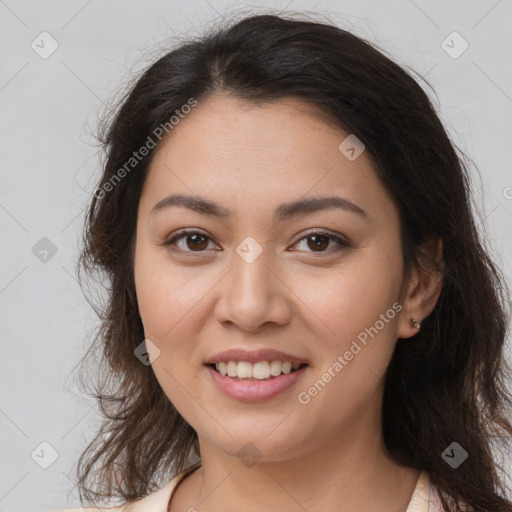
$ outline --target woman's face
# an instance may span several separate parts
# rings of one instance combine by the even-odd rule
[[[403,265],[397,207],[378,179],[362,147],[309,112],[299,100],[289,99],[256,107],[224,96],[215,96],[199,103],[174,129],[161,146],[149,168],[138,211],[134,269],[138,304],[155,376],[171,402],[198,434],[200,439],[234,456],[248,450],[269,460],[283,460],[314,450],[323,443],[379,429],[383,377],[398,337],[408,337],[416,333],[408,324],[407,304],[400,302]],[[222,375],[206,363],[220,360],[219,370],[235,376]],[[192,232],[165,246],[185,228]],[[188,198],[184,201],[164,199],[177,195]]]

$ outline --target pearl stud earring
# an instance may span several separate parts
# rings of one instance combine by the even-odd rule
[[[421,326],[421,323],[416,320],[417,319],[411,318],[409,321],[409,323],[411,326],[412,327],[419,330]]]

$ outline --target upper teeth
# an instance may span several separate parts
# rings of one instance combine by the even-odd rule
[[[294,369],[295,370],[299,368],[301,364],[293,364],[290,362],[283,362],[275,360],[270,362],[266,361],[261,361],[253,364],[245,361],[236,361],[220,362],[215,364],[216,368],[222,375],[226,375],[230,377],[247,378],[266,379],[271,376],[279,376],[281,373],[288,374]]]

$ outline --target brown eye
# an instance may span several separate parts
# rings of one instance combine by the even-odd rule
[[[312,242],[311,244],[308,242],[308,246],[316,251],[316,249],[321,249],[319,250],[325,249],[328,247],[329,243],[329,237],[322,235],[311,235],[307,237],[308,241],[313,241]]]
[[[186,230],[179,233],[163,244],[171,248],[176,252],[192,253],[193,252],[197,253],[204,252],[208,247],[208,243],[212,239],[208,236],[198,231]],[[349,246],[350,244],[335,236],[327,232],[311,232],[296,243],[299,244],[306,240],[307,247],[306,252],[321,253],[331,253]],[[335,247],[330,250],[328,249],[332,241]],[[172,248],[173,245],[177,249]]]
[[[208,244],[208,243],[204,241],[208,238],[204,236],[199,234],[195,234],[191,235],[187,235],[185,238],[187,247],[191,249],[192,250],[200,250],[206,248]]]
[[[310,233],[297,242],[299,244],[306,240],[306,246],[309,250],[306,249],[306,252],[327,253],[333,252],[344,248],[345,247],[349,247],[350,244],[344,241],[338,237],[331,234],[327,232],[319,231],[321,232],[314,232]],[[333,250],[326,250],[329,246],[331,242],[334,242],[335,246]]]
[[[208,247],[208,241],[211,240],[209,237],[199,232],[193,231],[184,231],[173,237],[162,245],[171,246],[176,245],[180,251],[187,252],[201,252]],[[181,242],[184,238],[184,245],[182,242],[181,246],[176,243],[177,241]]]

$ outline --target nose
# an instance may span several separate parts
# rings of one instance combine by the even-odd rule
[[[215,308],[215,317],[218,322],[237,326],[241,329],[252,332],[260,332],[268,324],[284,325],[290,322],[292,309],[292,299],[293,295],[286,277],[277,265],[272,265],[264,250],[255,260],[246,259],[238,254],[234,254],[231,269],[222,281],[219,290],[220,295]]]

